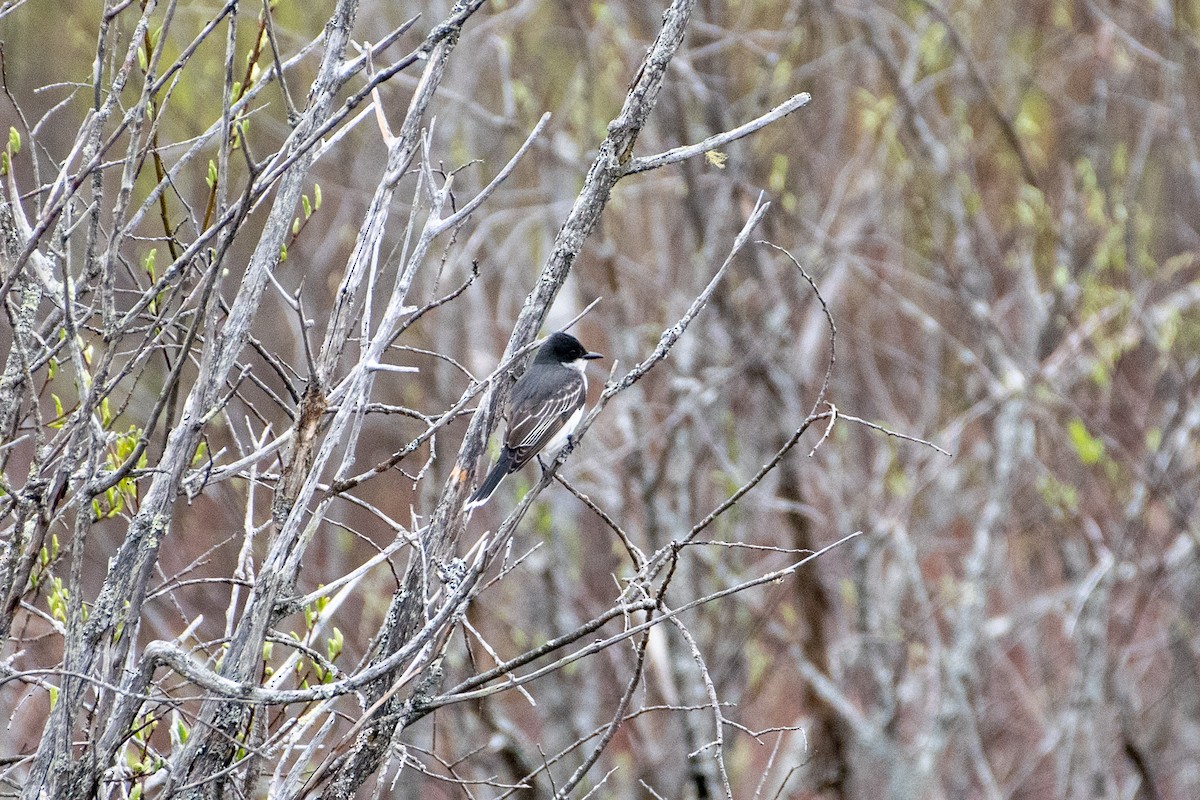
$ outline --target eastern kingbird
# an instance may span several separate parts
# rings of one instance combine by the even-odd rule
[[[575,337],[563,332],[554,332],[538,350],[531,365],[513,387],[508,416],[509,424],[499,458],[475,493],[468,500],[466,509],[470,510],[486,502],[505,476],[520,469],[542,450],[555,453],[563,447],[581,420],[587,389],[585,371],[586,361],[603,357],[600,353],[589,352]]]

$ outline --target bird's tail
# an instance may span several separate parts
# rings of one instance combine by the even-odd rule
[[[486,503],[504,478],[513,470],[514,463],[513,456],[507,448],[503,448],[499,458],[475,493],[467,500],[466,509],[470,510]]]

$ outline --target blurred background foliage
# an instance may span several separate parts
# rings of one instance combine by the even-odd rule
[[[816,433],[711,536],[779,548],[816,548],[858,529],[865,534],[795,578],[687,616],[730,717],[753,730],[799,725],[803,731],[725,735],[736,795],[840,798],[1039,797],[1186,798],[1200,797],[1200,569],[1200,440],[1200,149],[1200,3],[1093,0],[702,0],[637,153],[655,153],[738,125],[801,90],[813,94],[811,105],[715,156],[622,181],[559,299],[550,327],[603,296],[577,332],[586,345],[628,365],[646,353],[710,278],[760,191],[774,203],[759,234],[792,252],[814,275],[837,323],[837,361],[828,398],[842,411],[939,444],[954,457],[842,421],[810,459]],[[555,116],[531,154],[418,282],[422,300],[445,294],[479,264],[480,278],[452,307],[428,316],[401,339],[395,361],[422,371],[380,380],[377,399],[430,413],[454,403],[466,384],[462,371],[421,351],[448,353],[477,375],[489,372],[660,20],[663,5],[637,0],[498,0],[469,22],[432,113],[431,150],[468,198],[506,161],[545,110]],[[793,266],[762,246],[741,260],[669,361],[602,418],[565,472],[649,550],[681,534],[770,457],[808,411],[824,374],[829,348],[821,310]],[[558,487],[520,535],[530,580],[504,583],[470,619],[506,655],[554,636],[609,604],[627,564],[611,532]],[[512,692],[420,725],[411,739],[447,762],[488,741],[496,774],[510,778],[605,722],[626,678],[630,653],[615,648],[536,687],[537,707]],[[0,18],[6,84],[35,136],[4,100],[0,116],[57,167],[88,108],[100,3],[27,0]],[[313,172],[323,200],[289,245],[275,278],[317,321],[317,336],[386,154],[370,117],[333,147]],[[619,766],[602,791],[613,796],[705,796],[703,713],[644,713],[628,723],[595,772]],[[164,581],[229,575],[235,563],[248,488],[218,485],[182,509],[161,560]],[[168,165],[219,113],[223,42],[214,36],[160,96],[159,151]],[[351,568],[391,537],[349,505],[305,569],[312,588]],[[697,595],[787,562],[781,553],[691,547],[680,578]],[[643,705],[700,703],[687,650],[664,631]],[[395,475],[363,486],[360,497],[401,522],[431,509],[440,485]],[[272,84],[252,104],[246,141],[251,156],[275,151],[289,131],[283,96]],[[304,364],[295,312],[270,294],[252,334],[287,363]],[[320,33],[328,8],[281,0],[272,5],[282,50],[290,56]],[[347,657],[361,657],[397,582],[383,570],[357,618],[338,618]],[[408,16],[441,20],[449,3],[371,2],[352,35],[373,42]],[[166,199],[171,220],[201,217],[210,191],[207,159],[196,160]],[[425,427],[418,419],[374,418],[361,464],[382,461]],[[178,55],[220,4],[179,3],[164,59]],[[226,597],[202,582],[179,592],[207,616],[198,638],[219,637]],[[114,431],[137,424],[164,373],[157,363],[113,417]],[[89,544],[98,568],[83,579],[93,593],[122,530],[118,513]],[[188,623],[174,606],[147,603],[146,637],[170,637]],[[405,71],[382,89],[388,117],[399,120],[416,79]],[[437,436],[432,471],[444,478],[465,425]],[[135,265],[168,247],[160,220],[147,218]],[[456,796],[436,780],[408,772],[398,786],[410,796]],[[287,80],[294,101],[301,104],[319,53],[309,54]],[[243,3],[240,53],[256,52],[258,6]],[[499,514],[529,484],[517,477],[483,514]],[[12,752],[28,752],[38,731],[9,730]],[[288,424],[260,389],[247,388],[271,422]],[[36,185],[28,158],[10,157],[22,186]],[[48,384],[69,408],[73,388],[61,377]],[[147,165],[134,190],[142,198],[157,181]],[[248,351],[247,361],[275,391],[269,371]],[[231,185],[245,180],[246,161],[235,157]],[[405,235],[396,223],[384,253]],[[243,263],[254,241],[234,244]]]

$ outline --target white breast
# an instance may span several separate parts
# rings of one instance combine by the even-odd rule
[[[575,411],[565,424],[547,443],[544,450],[547,456],[552,457],[557,454],[567,442],[568,437],[575,431],[582,419],[583,413],[583,407]]]

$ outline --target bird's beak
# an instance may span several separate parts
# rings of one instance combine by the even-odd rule
[[[592,360],[604,358],[603,354],[598,353],[594,352],[589,352],[582,356],[583,359],[588,360]]]

